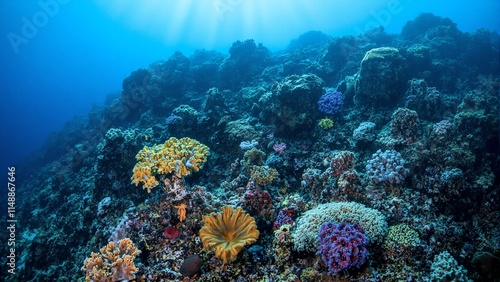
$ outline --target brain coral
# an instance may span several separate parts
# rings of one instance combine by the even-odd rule
[[[377,210],[369,208],[361,204],[353,202],[338,202],[334,203],[321,204],[314,208],[304,213],[296,222],[297,229],[292,235],[296,250],[302,251],[308,251],[312,252],[316,251],[319,243],[318,238],[318,233],[322,224],[328,222],[344,222],[350,224],[360,224],[364,229],[365,233],[368,238],[370,243],[378,244],[382,242],[387,231],[387,223],[384,215]]]
[[[133,170],[134,173],[131,179],[136,186],[142,182],[144,189],[148,189],[148,193],[159,184],[156,175],[166,175],[173,174],[176,178],[181,178],[189,174],[193,171],[198,171],[206,161],[209,154],[209,148],[197,141],[189,138],[183,138],[179,139],[172,137],[163,144],[150,147],[145,146],[135,157],[138,161]]]
[[[238,254],[245,245],[254,243],[259,238],[259,233],[254,218],[250,216],[239,207],[235,210],[230,206],[226,206],[222,208],[222,213],[214,213],[204,218],[204,225],[200,231],[200,237],[205,248],[215,252],[215,256],[221,259],[226,264],[235,260]]]

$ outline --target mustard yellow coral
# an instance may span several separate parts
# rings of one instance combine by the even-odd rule
[[[268,166],[255,166],[255,165],[250,168],[250,180],[256,183],[257,185],[264,186],[264,187],[273,182],[276,177],[278,177],[279,174],[277,170]]]
[[[138,270],[135,266],[133,262],[135,258],[140,252],[129,238],[124,238],[126,239],[120,240],[117,247],[114,242],[110,242],[100,250],[100,253],[91,253],[91,257],[86,259],[82,268],[86,273],[86,281],[113,281],[130,280],[135,278],[135,274]]]
[[[259,233],[254,218],[250,216],[239,207],[235,210],[230,206],[226,206],[222,208],[222,213],[214,213],[204,218],[204,225],[200,231],[200,236],[203,244],[206,249],[214,251],[216,257],[220,258],[226,264],[235,260],[238,254],[245,245],[254,243],[259,238]]]
[[[324,118],[319,121],[319,126],[325,130],[327,130],[333,127],[334,124],[332,120],[328,118]]]
[[[143,183],[143,188],[148,190],[148,193],[159,184],[156,175],[167,175],[171,174],[180,179],[185,176],[191,174],[192,171],[198,171],[206,161],[209,154],[209,148],[197,141],[186,137],[179,139],[172,137],[163,144],[150,147],[146,146],[136,154],[137,163],[133,170],[132,182],[137,186],[139,183]]]

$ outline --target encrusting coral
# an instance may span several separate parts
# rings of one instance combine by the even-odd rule
[[[133,170],[134,174],[131,178],[132,182],[137,186],[141,181],[143,184],[143,188],[148,190],[148,193],[159,184],[156,175],[172,175],[179,179],[190,174],[193,171],[198,171],[206,161],[210,151],[208,147],[195,140],[186,137],[179,139],[172,137],[163,144],[150,147],[146,146],[135,155],[138,161]]]
[[[100,250],[100,253],[91,253],[91,257],[86,259],[82,268],[86,273],[86,281],[113,281],[130,280],[135,278],[135,274],[138,270],[135,266],[133,262],[136,256],[141,253],[129,238],[126,238],[119,241],[117,247],[114,242],[110,242]]]
[[[254,243],[259,238],[259,233],[254,218],[250,216],[239,207],[235,210],[230,206],[222,207],[222,213],[214,213],[204,218],[204,225],[200,231],[200,236],[204,247],[215,252],[215,256],[221,259],[226,264],[235,260],[238,254],[245,245]]]

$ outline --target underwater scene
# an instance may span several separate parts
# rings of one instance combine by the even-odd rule
[[[500,125],[499,121],[500,41],[498,30],[489,26],[462,31],[462,18],[452,18],[423,10],[402,21],[401,27],[387,26],[388,16],[395,19],[407,1],[382,1],[382,7],[366,11],[370,19],[341,34],[303,26],[280,48],[254,37],[238,37],[237,29],[222,51],[215,45],[191,44],[193,50],[180,48],[133,68],[120,67],[120,82],[111,85],[119,91],[101,92],[98,87],[108,82],[88,79],[85,73],[113,70],[104,65],[81,71],[79,79],[95,88],[100,100],[81,115],[71,112],[71,102],[81,105],[86,97],[68,97],[56,106],[74,114],[21,161],[5,159],[4,178],[1,247],[2,281],[405,281],[500,281]],[[21,54],[57,24],[38,25],[43,19],[42,14],[25,20],[26,28],[6,34],[11,46]],[[210,0],[218,16],[232,17],[248,0],[232,1]],[[43,0],[39,7],[56,22],[55,8],[62,15],[67,1]],[[28,38],[30,23],[40,31],[36,38]],[[97,60],[82,51],[75,61]],[[16,142],[35,142],[28,135]],[[499,11],[500,3],[484,1]],[[334,5],[325,8],[335,15]],[[31,116],[28,110],[16,113]]]

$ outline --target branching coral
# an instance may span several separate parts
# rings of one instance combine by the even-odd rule
[[[156,175],[172,175],[179,179],[190,174],[194,171],[198,171],[206,161],[209,154],[209,148],[197,141],[189,138],[183,138],[179,139],[172,137],[161,145],[155,145],[151,147],[146,146],[135,155],[138,161],[133,170],[134,173],[131,179],[136,186],[142,182],[144,189],[148,189],[148,193],[159,184]]]
[[[86,273],[86,281],[113,281],[130,280],[135,278],[135,274],[138,270],[135,266],[133,262],[135,258],[140,252],[129,238],[118,241],[118,248],[114,242],[110,242],[100,250],[100,253],[91,253],[91,257],[86,259],[82,268]]]
[[[226,206],[222,208],[222,213],[214,213],[204,218],[204,225],[200,231],[200,237],[205,248],[215,252],[215,256],[221,259],[226,264],[235,260],[238,254],[245,245],[254,243],[259,238],[259,233],[254,218],[250,216],[239,207],[235,210],[230,206]]]

